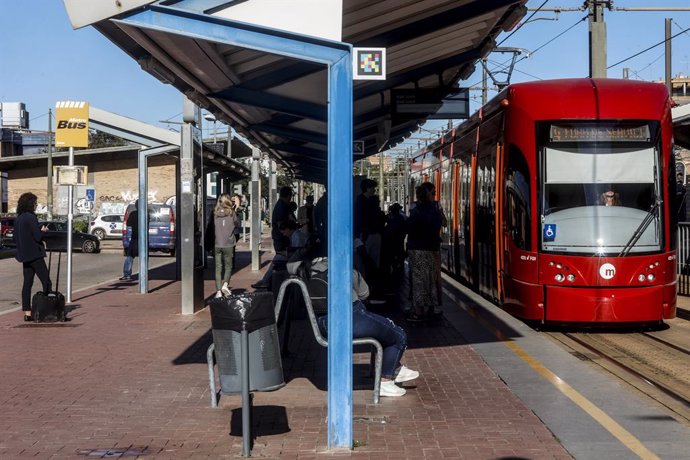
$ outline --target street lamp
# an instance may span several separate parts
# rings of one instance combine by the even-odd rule
[[[214,122],[213,123],[213,143],[216,144],[217,142],[217,129],[216,131],[217,125],[217,120],[216,116],[211,113],[206,113],[203,117],[205,120]]]

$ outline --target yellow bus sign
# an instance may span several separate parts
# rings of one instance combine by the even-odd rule
[[[81,101],[60,101],[56,103],[56,120],[55,145],[59,147],[88,147],[88,135],[89,103]]]

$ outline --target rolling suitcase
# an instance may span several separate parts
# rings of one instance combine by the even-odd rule
[[[42,291],[37,292],[32,299],[32,317],[35,322],[47,322],[66,321],[65,306],[65,298],[63,294],[58,291],[59,285],[61,254],[62,253],[58,252],[58,263],[55,290],[46,294]],[[50,272],[52,261],[52,252],[49,252],[49,259],[48,272]]]

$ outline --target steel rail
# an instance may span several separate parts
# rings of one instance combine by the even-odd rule
[[[651,377],[640,372],[625,364],[584,340],[571,333],[561,333],[566,337],[592,352],[628,373],[674,400],[684,405],[686,409],[690,409],[690,401],[682,395]],[[686,418],[687,415],[678,414]],[[669,409],[673,410],[670,406]],[[659,402],[663,404],[660,400]]]

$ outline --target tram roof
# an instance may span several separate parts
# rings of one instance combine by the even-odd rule
[[[443,150],[445,146],[450,146],[455,140],[475,128],[481,120],[490,118],[495,112],[501,108],[501,103],[510,90],[527,90],[538,91],[544,100],[551,101],[557,95],[562,96],[564,86],[583,89],[587,91],[591,90],[593,82],[600,87],[614,85],[619,86],[619,91],[630,93],[634,87],[636,92],[644,91],[663,92],[663,85],[658,83],[633,80],[609,79],[568,78],[517,83],[510,85],[489,101],[482,109],[475,112],[468,119],[463,121],[428,145],[414,152],[411,157],[416,163],[418,159],[430,157],[428,165],[436,161],[433,153],[442,151],[444,155],[449,155],[450,147]],[[672,115],[675,145],[690,149],[690,104],[672,108]],[[528,95],[527,98],[535,99],[533,95]],[[575,97],[582,97],[579,92]]]
[[[141,5],[127,12],[96,21],[93,26],[142,65],[143,69],[180,90],[196,103],[214,114],[218,120],[226,123],[303,179],[324,183],[327,169],[327,74],[324,66],[214,42],[185,34],[175,34],[140,25],[126,19],[147,10],[168,14],[192,15],[210,25],[237,24],[222,17],[224,11],[242,3],[237,1],[201,0],[128,1]],[[502,31],[511,29],[524,15],[526,0],[342,0],[342,41],[357,46],[385,47],[387,51],[387,80],[355,81],[353,139],[364,141],[364,155],[371,155],[398,143],[421,125],[431,113],[422,113],[415,119],[393,118],[391,110],[391,89],[431,88],[439,90],[438,102],[461,80],[472,73],[476,63],[496,46],[496,38]],[[81,0],[66,0],[66,4]]]

